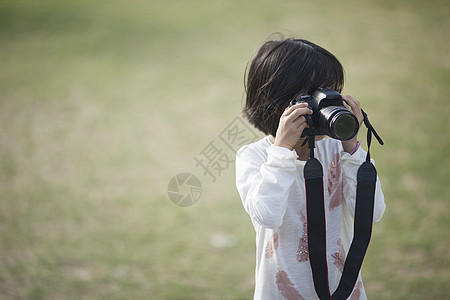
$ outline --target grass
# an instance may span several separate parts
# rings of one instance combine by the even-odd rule
[[[359,98],[387,145],[373,145],[373,153],[382,182],[388,208],[382,221],[375,226],[373,239],[363,266],[366,291],[371,299],[445,299],[450,294],[449,249],[449,136],[449,78],[448,4],[444,1],[343,1],[332,3],[325,1],[164,1],[105,2],[71,1],[3,1],[0,7],[0,299],[250,299],[253,291],[254,257],[254,232],[234,188],[234,167],[230,166],[214,183],[195,166],[194,158],[211,142],[220,145],[219,133],[241,113],[243,88],[243,74],[247,60],[258,45],[275,31],[310,39],[322,45],[337,55],[345,67],[347,78],[345,92]],[[167,198],[167,184],[174,175],[182,172],[196,173],[203,184],[203,193],[199,202],[188,208],[177,208]],[[210,241],[217,235],[234,237],[231,247],[215,248]]]

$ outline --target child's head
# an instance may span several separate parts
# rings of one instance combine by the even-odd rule
[[[307,40],[295,39],[283,39],[285,40],[269,41],[263,44],[258,50],[249,63],[246,86],[246,103],[243,113],[250,123],[266,134],[275,136],[281,115],[291,100],[300,95],[310,94],[319,87],[329,88],[341,92],[344,82],[344,74],[342,66],[335,56],[323,48]]]

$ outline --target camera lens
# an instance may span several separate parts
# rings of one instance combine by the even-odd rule
[[[359,127],[358,121],[356,117],[348,110],[344,107],[340,106],[328,106],[320,110],[319,117],[319,123],[320,131],[325,133],[331,137],[337,139],[345,141],[350,139],[354,137],[358,131]]]
[[[354,137],[357,132],[359,127],[358,122],[356,118],[353,114],[341,111],[336,114],[331,122],[330,127],[332,135],[336,138],[340,140],[348,140]]]

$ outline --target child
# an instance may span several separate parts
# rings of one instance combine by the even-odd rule
[[[303,144],[302,132],[308,125],[304,116],[312,113],[307,104],[302,103],[289,107],[290,101],[304,95],[309,95],[320,86],[341,92],[344,81],[343,69],[339,61],[328,51],[306,40],[294,39],[265,42],[252,58],[249,64],[246,85],[246,103],[243,112],[248,121],[268,136],[259,141],[241,148],[236,156],[236,185],[246,211],[250,216],[256,232],[256,243],[257,249],[254,299],[318,299],[314,286],[308,252],[306,202],[303,168],[309,156],[309,148]],[[357,170],[366,158],[366,152],[360,147],[356,136],[347,142],[318,136],[316,140],[315,156],[323,165],[326,226],[326,248],[328,268],[329,287],[331,294],[336,290],[342,273],[345,259],[353,237],[353,219],[355,208]],[[377,179],[374,209],[374,222],[380,221],[385,209],[384,197]],[[355,115],[361,124],[363,119],[359,102],[351,96],[342,96],[345,101],[344,105]],[[349,299],[366,299],[360,274]]]

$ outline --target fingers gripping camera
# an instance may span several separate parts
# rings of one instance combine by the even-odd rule
[[[303,102],[307,102],[310,108],[313,112],[312,116],[307,116],[309,127],[303,131],[302,137],[316,135],[327,135],[332,138],[344,141],[349,140],[355,136],[359,129],[359,123],[355,115],[343,106],[343,101],[341,95],[337,92],[333,90],[325,88],[319,88],[311,95],[307,95],[303,96],[299,99],[295,99],[290,102],[290,106]]]

